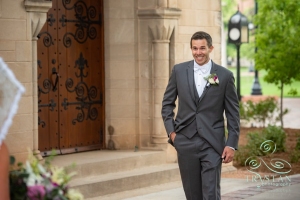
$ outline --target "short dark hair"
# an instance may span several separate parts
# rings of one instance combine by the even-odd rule
[[[191,38],[190,43],[191,49],[192,47],[192,40],[206,39],[205,40],[207,41],[208,47],[211,47],[212,45],[212,40],[211,36],[207,33],[202,31],[197,31],[199,32],[194,33]]]

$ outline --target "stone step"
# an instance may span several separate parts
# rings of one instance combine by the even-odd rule
[[[85,198],[99,197],[110,194],[147,187],[151,186],[180,180],[180,175],[177,163],[168,164],[160,164],[155,166],[141,167],[137,167],[130,170],[104,174],[102,175],[97,175],[83,178],[79,178],[71,181],[71,187],[79,190],[83,194]]]
[[[63,155],[55,157],[52,163],[54,165],[67,167],[74,163],[76,167],[70,168],[69,172],[74,171],[76,172],[76,176],[73,177],[73,179],[79,179],[84,177],[88,177],[107,174],[108,173],[113,173],[135,169],[145,167],[154,166],[166,163],[166,151],[137,151],[137,152],[126,150],[108,151],[110,150],[103,150],[99,151],[95,151],[85,152],[73,154]]]
[[[131,190],[124,191],[116,193],[106,195],[99,197],[97,197],[85,198],[85,200],[127,200],[133,199],[138,200],[169,200],[186,199],[185,197],[183,188],[181,180],[179,181],[174,181],[162,184]],[[179,198],[182,197],[184,198]]]
[[[85,197],[85,199],[100,199],[116,194],[121,194],[125,192],[129,192],[158,185],[180,181],[180,175],[177,163],[167,163],[167,158],[166,151],[151,149],[153,150],[141,150],[137,151],[129,150],[121,150],[111,151],[107,150],[84,152],[80,153],[56,156],[51,164],[58,166],[68,166],[72,163],[76,164],[75,171],[79,174],[71,180],[70,186],[80,191]],[[227,164],[222,166],[222,172],[231,171],[235,169],[232,165]]]

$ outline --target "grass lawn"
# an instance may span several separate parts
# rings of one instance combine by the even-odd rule
[[[251,95],[253,83],[254,81],[254,72],[249,72],[249,69],[246,67],[241,67],[240,74],[240,87],[241,95],[244,96]],[[275,84],[271,84],[264,81],[263,78],[266,73],[266,71],[259,71],[259,82],[262,90],[262,94],[265,95],[276,96],[280,97],[280,91],[276,85]],[[295,81],[292,85],[288,85],[284,86],[284,97],[300,97],[300,81],[296,82]],[[296,89],[298,89],[298,94],[295,96],[288,94],[291,88]],[[228,69],[232,71],[236,79],[236,67],[229,67]]]

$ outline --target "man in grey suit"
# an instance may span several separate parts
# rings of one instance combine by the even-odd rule
[[[213,50],[212,39],[210,35],[204,32],[200,31],[194,34],[191,38],[190,44],[192,53],[194,60],[178,64],[174,66],[162,102],[162,115],[164,123],[169,139],[169,143],[173,145],[177,151],[178,161],[182,182],[187,200],[216,200],[220,199],[220,185],[221,167],[222,163],[230,163],[233,159],[234,153],[237,148],[239,136],[239,103],[235,88],[233,75],[229,70],[214,63],[210,58],[210,54]],[[226,117],[228,136],[225,137],[224,110]],[[176,106],[175,103],[178,97],[178,110],[175,118],[174,110]]]

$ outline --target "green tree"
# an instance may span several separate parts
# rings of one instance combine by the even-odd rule
[[[300,80],[300,42],[299,38],[300,28],[300,1],[296,0],[273,0],[269,1],[261,0],[257,0],[258,4],[258,12],[255,18],[255,23],[258,27],[256,31],[256,38],[257,54],[255,55],[256,69],[260,70],[263,69],[267,71],[267,75],[263,79],[269,83],[274,83],[281,91],[280,99],[281,99],[280,111],[281,125],[283,128],[283,105],[282,105],[284,85],[292,84],[295,80]],[[297,89],[294,89],[290,92],[296,93]]]

